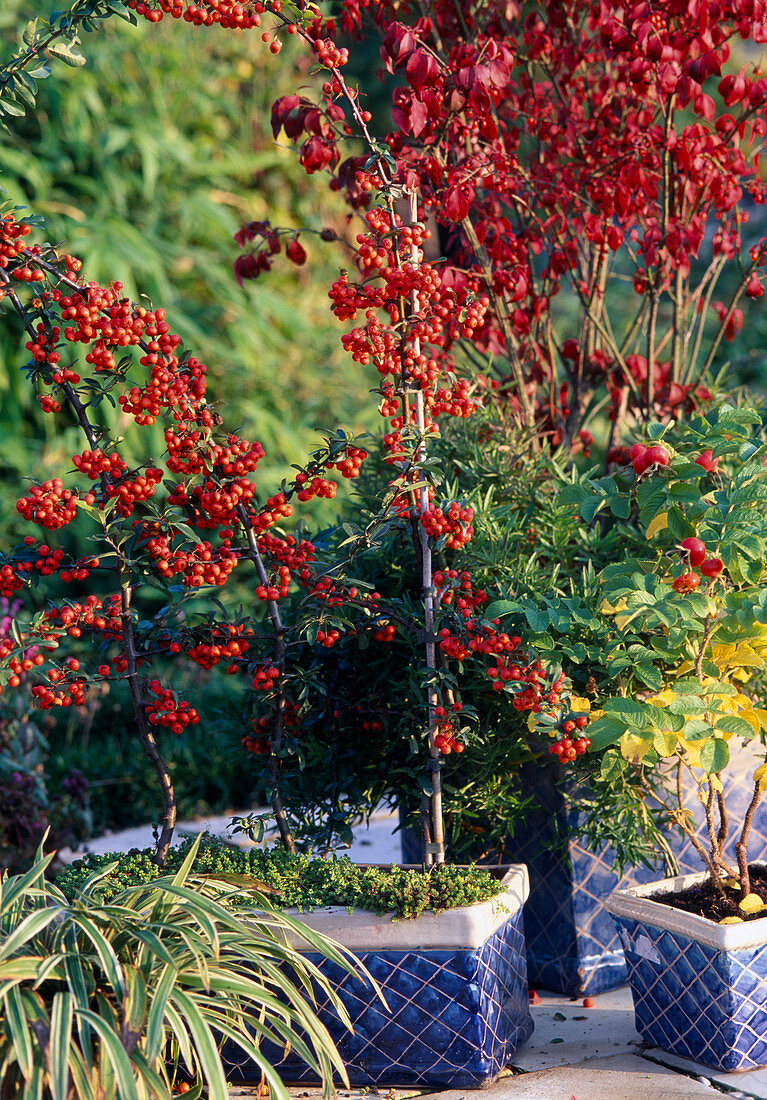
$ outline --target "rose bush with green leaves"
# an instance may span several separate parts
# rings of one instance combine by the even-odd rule
[[[564,496],[583,516],[598,524],[601,515],[634,516],[646,532],[646,552],[610,564],[600,572],[600,612],[611,625],[606,634],[607,662],[614,661],[617,691],[606,692],[591,710],[590,751],[603,753],[602,772],[671,769],[677,778],[670,814],[692,841],[716,884],[727,874],[738,880],[744,898],[751,894],[747,846],[754,816],[767,784],[767,763],[754,769],[752,797],[741,822],[728,821],[722,779],[730,761],[730,745],[738,741],[763,741],[767,723],[764,674],[767,669],[767,539],[762,508],[767,496],[767,446],[763,438],[761,416],[753,409],[724,405],[682,427],[650,425],[648,444],[636,443],[631,464],[611,476],[573,485]],[[691,776],[705,810],[708,845],[696,836],[684,799],[682,778]],[[738,829],[737,867],[731,866],[723,851],[731,828]],[[555,713],[542,711],[535,725],[542,732]]]

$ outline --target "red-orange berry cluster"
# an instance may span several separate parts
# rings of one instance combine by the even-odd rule
[[[59,529],[72,521],[77,513],[77,503],[80,498],[77,493],[65,488],[61,479],[55,478],[45,482],[40,486],[33,486],[30,490],[29,496],[21,498],[17,503],[17,510],[27,520],[52,530]],[[91,492],[82,498],[86,504],[94,504],[96,498]]]
[[[166,581],[179,574],[183,574],[183,585],[190,588],[198,588],[206,585],[223,586],[238,563],[240,557],[226,546],[215,550],[210,541],[204,541],[187,550],[178,549],[174,551],[171,547],[173,535],[169,536],[159,535],[148,540],[147,551],[149,558],[156,563],[157,570]]]
[[[324,477],[316,476],[309,481],[309,476],[303,472],[299,472],[295,477],[296,484],[301,486],[296,495],[299,501],[304,502],[311,500],[316,496],[322,498],[331,499],[335,497],[337,492],[337,484]]]
[[[268,666],[257,669],[252,682],[253,687],[257,690],[269,691],[273,688],[280,675],[278,668],[273,666]]]
[[[129,517],[133,513],[136,503],[143,502],[151,498],[155,493],[159,484],[163,478],[164,474],[161,468],[147,468],[144,474],[140,474],[132,479],[124,479],[116,483],[111,483],[106,486],[106,495],[110,498],[117,498],[117,512],[124,517]]]
[[[283,518],[287,518],[293,515],[294,509],[288,502],[284,493],[279,493],[267,499],[266,505],[255,515],[250,520],[253,531],[262,532],[275,525]]]
[[[420,521],[427,533],[434,539],[444,539],[444,546],[455,549],[460,548],[470,541],[474,533],[472,522],[475,513],[472,508],[454,502],[449,505],[446,512],[441,508],[432,505],[421,513]]]
[[[73,465],[81,472],[92,480],[97,480],[103,473],[116,481],[127,470],[127,466],[116,451],[108,455],[99,449],[92,451],[86,450],[79,454],[73,456]]]
[[[160,681],[155,679],[149,682],[148,690],[155,698],[145,705],[147,719],[151,725],[159,725],[170,728],[172,733],[181,734],[187,726],[199,723],[200,717],[197,711],[185,700],[177,702],[175,694],[171,689],[163,689]]]
[[[275,582],[267,585],[261,584],[255,590],[255,594],[258,599],[264,601],[273,601],[286,597],[289,593],[292,576],[290,569],[284,565],[279,567],[277,577]]]
[[[249,29],[261,26],[261,18],[265,8],[265,4],[251,0],[147,0],[127,0],[127,6],[150,23],[159,23],[166,14],[176,19],[182,19],[196,26],[212,26],[218,24],[225,28],[240,29]],[[275,9],[279,11],[279,0]]]
[[[31,226],[18,221],[13,214],[9,213],[0,218],[0,268],[6,268],[21,255],[25,248],[23,238],[29,235],[31,231]]]
[[[24,587],[24,582],[18,575],[12,565],[6,563],[0,567],[0,596],[9,598],[17,591]]]
[[[56,707],[81,706],[85,705],[85,683],[81,678],[68,682],[63,682],[59,687],[36,684],[32,686],[31,693],[38,708],[44,710]],[[55,670],[51,670],[48,675],[51,685],[55,684],[64,673],[59,673]]]
[[[344,458],[337,461],[328,463],[329,468],[334,468],[338,470],[342,476],[348,479],[353,479],[359,477],[361,468],[364,461],[368,456],[368,452],[363,449],[352,446],[348,446],[345,450],[344,454]]]
[[[211,639],[209,643],[199,642],[187,651],[187,656],[201,667],[207,669],[213,668],[221,662],[226,661],[230,662],[229,671],[237,672],[237,665],[232,663],[236,659],[242,657],[249,649],[249,639],[253,632],[246,628],[231,625],[227,627],[212,627],[211,632]]]
[[[451,606],[466,619],[470,618],[473,612],[483,604],[487,602],[487,593],[480,588],[475,591],[471,577],[468,572],[451,569],[446,571],[440,570],[435,571],[433,575],[433,582],[438,595],[439,601],[443,606]]]

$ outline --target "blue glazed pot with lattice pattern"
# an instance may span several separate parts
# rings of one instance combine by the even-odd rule
[[[526,867],[511,867],[504,878],[505,892],[490,900],[436,914],[427,911],[413,920],[393,921],[370,912],[334,907],[294,915],[304,923],[347,947],[360,959],[381,988],[388,1012],[369,984],[316,953],[306,952],[340,995],[355,1027],[351,1035],[318,990],[319,1015],[336,1043],[353,1086],[405,1085],[446,1088],[479,1088],[491,1083],[534,1030],[529,1005],[522,909],[529,889]],[[276,1050],[268,1052],[284,1081],[309,1083],[317,1080],[299,1059]],[[240,1063],[230,1068],[229,1080],[246,1081],[260,1077],[253,1063]],[[305,941],[295,940],[294,947],[307,947]]]
[[[767,1065],[767,918],[725,926],[652,900],[654,892],[682,890],[703,880],[703,874],[676,877],[613,892],[606,904],[616,923],[625,956],[633,999],[637,1029],[644,1040],[662,1049],[725,1072]]]

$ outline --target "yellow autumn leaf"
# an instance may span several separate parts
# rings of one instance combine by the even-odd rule
[[[738,903],[740,910],[749,914],[761,911],[767,907],[759,895],[753,893],[749,893]]]
[[[684,750],[687,764],[691,767],[700,767],[700,753],[702,745],[706,743],[705,741],[689,742],[680,735],[678,739],[680,748]]]
[[[600,605],[600,610],[603,614],[612,615],[627,609],[627,601],[626,597],[621,597],[614,606],[608,600],[604,599]]]
[[[581,713],[582,712],[589,713],[591,710],[591,704],[589,700],[583,697],[571,695],[569,701],[570,709],[575,712]]]
[[[646,701],[657,707],[661,708],[669,705],[673,700],[677,698],[677,693],[670,688],[665,688],[662,691],[648,697]]]
[[[719,777],[715,774],[709,774],[708,781],[712,789],[720,793],[724,792],[723,791],[723,785]]]
[[[639,763],[643,758],[653,747],[653,742],[652,738],[643,738],[635,734],[627,732],[621,737],[620,748],[623,757],[632,763]]]
[[[760,790],[765,790],[767,787],[767,762],[757,767],[753,775],[754,782],[759,784]]]
[[[537,716],[535,712],[531,712],[528,716],[527,723],[527,727],[530,732],[535,732],[536,728],[536,722]]]
[[[655,730],[653,738],[653,746],[656,752],[662,757],[668,757],[673,755],[676,749],[678,742],[678,737],[676,733],[666,730]]]
[[[668,528],[668,517],[666,512],[659,512],[653,519],[648,526],[646,532],[646,536],[649,540],[660,531]]]

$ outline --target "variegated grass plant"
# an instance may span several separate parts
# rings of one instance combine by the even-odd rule
[[[44,875],[52,856],[39,856],[28,873],[6,877],[0,884],[0,1097],[4,1100],[168,1100],[181,1082],[187,1082],[186,1100],[196,1100],[206,1088],[209,1100],[227,1100],[228,1093],[219,1047],[226,1040],[253,1060],[260,1068],[275,1100],[288,1100],[288,1093],[260,1046],[263,1040],[292,1047],[323,1081],[325,1095],[333,1095],[333,1073],[346,1083],[346,1073],[329,1033],[315,1014],[314,989],[321,989],[348,1027],[346,1010],[315,966],[288,942],[287,932],[298,932],[309,945],[348,971],[360,967],[343,949],[271,907],[258,882],[239,876],[222,879],[192,877],[191,870],[198,847],[195,843],[177,874],[126,890],[105,905],[100,899],[99,882],[109,870],[94,872],[71,903]],[[245,890],[259,908],[245,919],[228,904]]]

